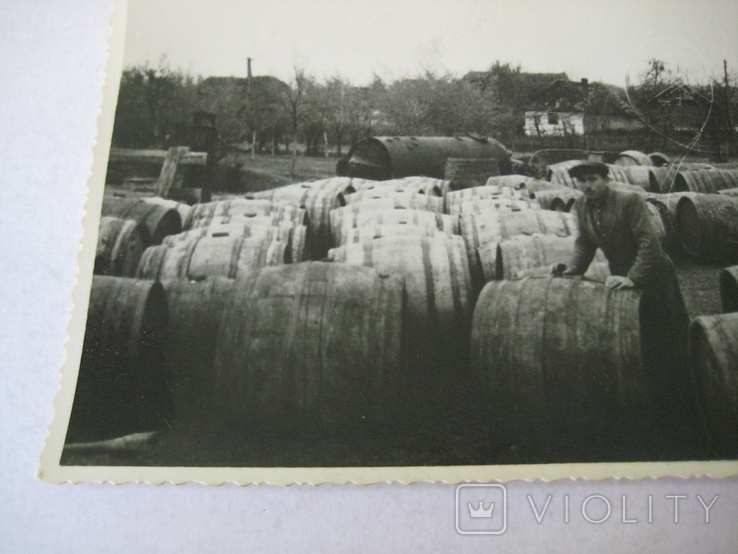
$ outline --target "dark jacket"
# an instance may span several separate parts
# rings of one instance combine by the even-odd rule
[[[568,267],[575,274],[583,274],[589,266],[598,247],[602,249],[608,261],[611,274],[630,278],[638,289],[663,283],[663,278],[673,271],[673,266],[668,256],[663,251],[653,217],[644,200],[638,193],[609,188],[603,198],[595,202],[585,197],[578,198],[572,209],[578,221],[579,235],[575,242],[575,249]]]

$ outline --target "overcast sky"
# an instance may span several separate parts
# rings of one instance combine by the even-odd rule
[[[627,75],[634,81],[646,70],[649,58],[657,57],[693,82],[722,74],[722,60],[727,58],[729,70],[738,74],[738,0],[621,0],[606,2],[594,0],[352,0],[130,0],[125,59],[125,66],[146,63],[156,66],[165,53],[170,67],[197,75],[246,76],[246,58],[251,56],[254,75],[273,75],[289,82],[296,66],[321,79],[339,75],[358,85],[367,84],[375,74],[389,81],[427,71],[460,76],[471,70],[484,71],[496,60],[517,65],[530,72],[566,72],[571,79],[585,78],[623,86]]]

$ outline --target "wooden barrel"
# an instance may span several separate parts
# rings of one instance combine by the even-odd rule
[[[478,248],[478,254],[484,276],[486,282],[491,280],[514,279],[522,278],[527,270],[539,267],[545,267],[549,268],[556,263],[567,263],[573,254],[575,237],[563,237],[535,234],[529,236],[519,235],[498,243],[490,243]],[[604,255],[598,248],[593,262],[606,262]]]
[[[169,387],[171,379],[167,372],[162,346],[166,336],[168,320],[166,299],[161,284],[148,281],[94,275],[91,292],[82,355],[66,442],[70,443],[103,440],[134,433],[166,428],[173,419],[172,402]]]
[[[571,168],[582,163],[582,160],[569,160],[562,162],[549,165],[546,170],[546,180],[552,183],[571,187],[575,187],[574,181],[571,177],[568,172]],[[611,181],[617,182],[628,183],[629,175],[625,167],[611,164],[606,164],[609,170],[608,176]]]
[[[664,340],[654,340],[654,333],[659,332],[658,303],[640,290],[613,291],[600,284],[578,278],[553,278],[549,277],[489,282],[480,294],[474,313],[471,336],[471,367],[480,384],[489,392],[489,402],[500,417],[500,429],[518,444],[536,448],[541,440],[549,444],[578,437],[580,432],[596,440],[614,440],[628,444],[638,436],[640,425],[652,417],[664,375],[674,371],[652,372],[652,363],[662,355]]]
[[[677,203],[676,214],[676,224],[678,237],[689,254],[700,259],[731,263],[738,261],[738,198],[727,197],[722,195],[698,194],[683,194]]]
[[[526,198],[517,198],[502,196],[499,197],[467,200],[462,203],[455,203],[449,206],[450,211],[450,215],[455,216],[470,212],[481,213],[486,211],[501,210],[522,210],[541,209],[541,206],[537,200]]]
[[[161,206],[167,209],[174,209],[179,213],[181,222],[184,222],[189,215],[192,207],[186,203],[171,199],[167,199],[156,196],[145,196],[140,199],[149,204]]]
[[[561,186],[554,189],[546,190],[542,190],[530,193],[531,198],[535,199],[542,209],[558,211],[569,212],[577,198],[581,197],[584,194],[578,190]]]
[[[163,241],[162,245],[171,246],[181,242],[188,242],[194,239],[228,237],[260,237],[271,240],[278,240],[289,241],[290,237],[290,232],[294,226],[290,223],[283,223],[277,226],[262,224],[251,225],[249,221],[241,223],[225,224],[214,224],[207,227],[200,227],[174,235],[170,235]]]
[[[447,158],[444,173],[444,178],[449,181],[451,190],[458,190],[485,185],[489,177],[500,175],[500,169],[497,159],[493,158]]]
[[[428,237],[433,237],[438,235],[447,236],[453,236],[453,233],[449,231],[442,231],[434,227],[424,227],[419,225],[401,224],[382,224],[349,229],[344,229],[345,233],[341,235],[338,246],[358,243],[385,237],[415,236]]]
[[[141,199],[108,197],[104,198],[101,215],[116,217],[123,219],[131,219],[143,224],[147,227],[152,245],[159,245],[166,236],[182,232],[182,222],[180,214],[176,209]]]
[[[650,157],[646,154],[642,152],[634,150],[626,150],[628,151],[621,152],[615,160],[614,165],[629,167],[630,166],[651,166],[652,164]]]
[[[467,245],[468,256],[475,256],[476,249],[489,243],[497,243],[521,234],[525,235],[540,234],[559,236],[575,236],[578,231],[575,218],[572,214],[542,210],[523,210],[519,211],[492,211],[481,213],[464,213],[460,218],[461,233]]]
[[[360,211],[368,209],[410,209],[428,211],[439,213],[443,213],[444,207],[444,203],[443,198],[415,193],[400,193],[380,194],[371,189],[367,191],[361,191],[354,194],[347,195],[345,208],[350,208],[354,211]]]
[[[146,226],[133,220],[127,220],[106,216],[100,219],[94,269],[94,273],[98,275],[104,275],[124,277],[133,277],[141,257],[150,244],[150,237]]]
[[[734,188],[732,188],[724,189],[717,192],[722,195],[734,197],[738,197],[738,187]]]
[[[676,192],[688,192],[686,185],[682,180],[677,184],[676,177],[679,171],[678,166],[665,166],[661,167],[651,167],[649,170],[649,190],[664,194]],[[676,187],[686,187],[680,190]]]
[[[273,202],[269,200],[240,198],[229,199],[195,205],[183,225],[183,230],[189,230],[200,227],[206,227],[214,223],[229,223],[261,217],[267,217],[278,222],[289,222],[296,225],[304,224],[305,210],[288,205]]]
[[[163,283],[169,309],[169,331],[165,346],[166,359],[173,379],[172,389],[178,425],[185,425],[197,422],[208,416],[215,375],[213,366],[214,362],[217,336],[223,312],[230,300],[235,280],[219,277],[210,277],[200,281],[191,281],[184,279],[170,280]]]
[[[136,274],[138,278],[159,280],[163,281],[181,279],[199,280],[211,276],[216,277],[239,278],[261,267],[289,263],[290,257],[287,251],[287,242],[256,237],[230,237],[206,237],[178,243],[172,246],[153,246],[147,249],[141,259]]]
[[[365,181],[356,187],[356,191],[388,189],[392,189],[396,192],[416,192],[429,195],[441,197],[445,197],[450,187],[449,181],[429,177],[419,176],[400,178],[381,181]]]
[[[645,198],[648,204],[653,206],[658,213],[661,224],[663,228],[663,235],[662,244],[666,252],[671,256],[682,258],[687,255],[681,243],[677,234],[676,223],[676,209],[679,199],[687,193],[671,193],[669,194],[654,194],[650,195]]]
[[[691,322],[689,341],[693,380],[698,393],[699,402],[706,429],[712,441],[715,453],[732,457],[738,453],[738,312],[719,315],[697,317]]]
[[[670,164],[671,160],[669,156],[660,152],[654,152],[649,154],[648,155],[649,159],[651,163],[649,165],[656,167],[661,167]]]
[[[627,178],[626,182],[631,185],[637,186],[647,191],[654,192],[658,192],[658,189],[651,189],[651,172],[652,166],[640,165],[632,165],[630,166],[624,166],[625,173]]]
[[[345,205],[344,196],[354,192],[362,185],[370,182],[363,179],[344,177],[338,177],[309,182],[299,183],[247,195],[249,197],[267,199],[306,210],[305,220],[307,225],[306,246],[306,255],[312,259],[320,259],[324,257],[331,243],[330,236],[330,210]]]
[[[522,191],[503,186],[493,185],[486,185],[452,192],[448,193],[446,201],[449,213],[453,213],[454,207],[456,205],[471,201],[494,198],[525,198],[529,196]]]
[[[405,236],[382,238],[362,243],[348,245],[333,249],[329,253],[329,257],[335,261],[372,267],[380,272],[404,278],[407,295],[408,319],[403,329],[412,353],[411,357],[422,355],[417,349],[435,351],[433,347],[456,348],[467,342],[463,340],[464,330],[468,330],[471,308],[473,301],[469,265],[462,237],[419,237]],[[447,352],[451,358],[460,352]]]
[[[322,262],[306,262],[278,267],[263,268],[236,282],[231,299],[224,312],[218,335],[215,361],[216,381],[215,401],[223,411],[243,417],[284,421],[306,421],[316,418],[332,430],[352,419],[378,415],[392,403],[399,370],[403,288],[402,281],[366,267]]]
[[[738,312],[738,266],[733,266],[721,270],[719,279],[720,285],[720,290],[722,309],[724,313],[734,312]]]
[[[458,233],[458,220],[449,215],[417,210],[386,210],[370,211],[354,213],[343,208],[331,211],[331,228],[334,244],[340,244],[341,237],[346,235],[350,229],[371,226],[389,224],[393,225],[397,224],[416,225],[431,228],[435,228],[447,233]]]
[[[683,170],[678,172],[675,179],[676,187],[679,190],[688,190],[692,192],[712,194],[716,194],[720,190],[738,187],[738,170],[724,169],[712,169],[708,170],[701,170],[689,171]]]
[[[546,181],[541,181],[533,177],[522,175],[499,175],[491,177],[483,184],[487,186],[495,186],[509,188],[516,190],[533,190],[529,187],[534,187],[541,183],[546,184]]]

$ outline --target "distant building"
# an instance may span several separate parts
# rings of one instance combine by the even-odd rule
[[[559,136],[582,135],[615,131],[630,131],[644,128],[646,126],[630,105],[624,90],[615,86],[583,79],[579,82],[565,81],[557,81],[551,84],[532,98],[525,110],[525,136]]]

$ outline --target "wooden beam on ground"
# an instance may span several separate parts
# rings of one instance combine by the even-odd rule
[[[122,161],[159,163],[163,163],[168,155],[168,150],[138,149],[111,148],[110,152],[109,161],[116,162]],[[179,162],[183,165],[206,165],[208,152],[187,152]]]

